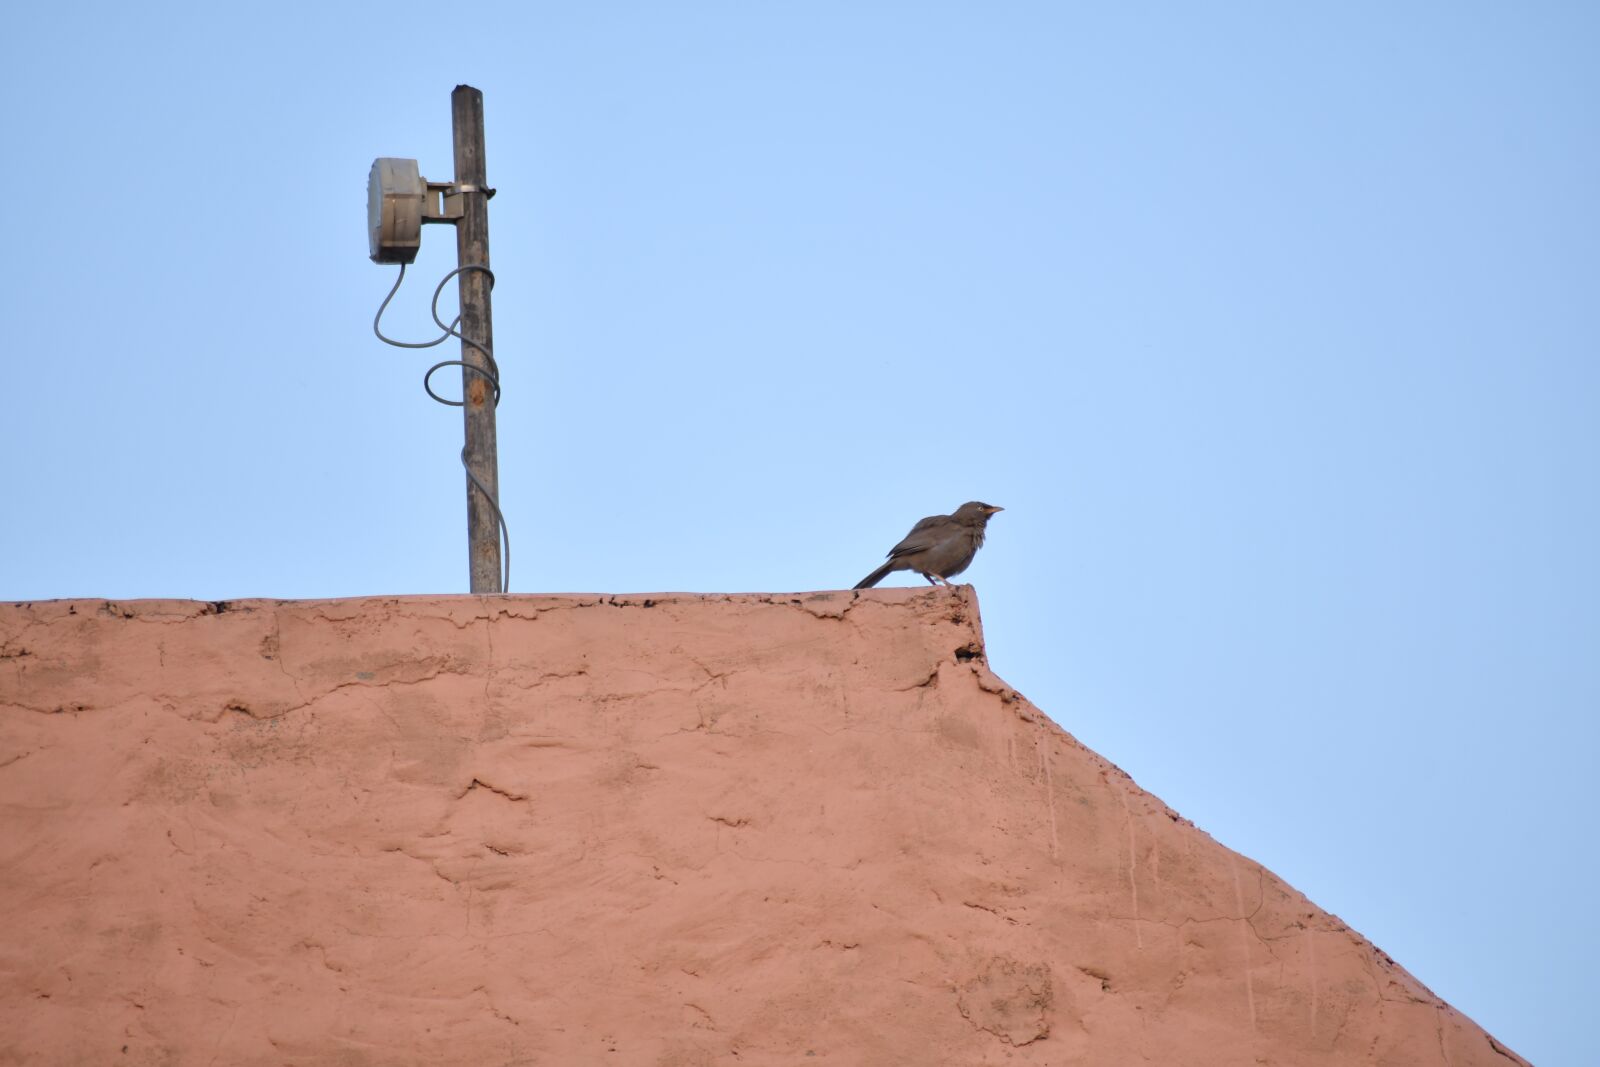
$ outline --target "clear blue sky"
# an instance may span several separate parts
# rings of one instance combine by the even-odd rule
[[[1592,808],[1600,686],[1600,6],[1577,3],[678,4],[37,4],[14,9],[0,44],[6,196],[4,472],[0,597],[313,597],[465,589],[459,416],[421,393],[427,355],[381,347],[368,326],[392,273],[366,260],[365,176],[376,155],[417,156],[428,178],[450,177],[449,91],[464,81],[486,92],[497,349],[502,367],[501,475],[518,591],[798,590],[849,587],[918,518],[975,497],[1006,506],[975,566],[994,666],[1067,728],[1223,842],[1268,865],[1540,1066],[1590,1064],[1597,936]],[[426,294],[454,259],[452,233],[435,227],[391,322],[400,335],[427,336]]]

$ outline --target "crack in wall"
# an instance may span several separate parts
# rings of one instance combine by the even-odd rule
[[[462,799],[475,790],[482,789],[500,796],[510,801],[517,802],[529,800],[529,794],[519,792],[494,785],[478,777],[473,777],[468,785],[457,795],[457,799]]]

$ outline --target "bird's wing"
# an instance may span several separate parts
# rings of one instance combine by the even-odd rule
[[[937,515],[927,517],[919,521],[905,537],[889,551],[888,555],[891,559],[926,550],[938,542],[949,526],[949,516]]]

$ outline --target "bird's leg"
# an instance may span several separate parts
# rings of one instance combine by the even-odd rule
[[[934,575],[928,572],[917,572],[928,581],[930,585],[937,585],[938,581]]]

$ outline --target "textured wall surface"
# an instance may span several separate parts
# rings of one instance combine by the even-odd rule
[[[1213,841],[1054,725],[988,671],[971,591],[893,589],[789,596],[441,597],[305,602],[63,601],[0,607],[0,1064],[744,1064],[1357,1065],[1504,1067],[1523,1062],[1427,990],[1387,956],[1264,869]]]

